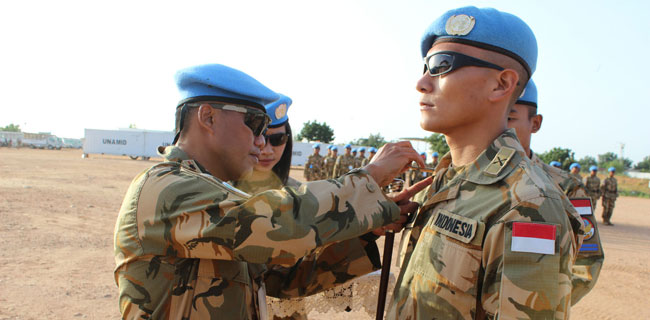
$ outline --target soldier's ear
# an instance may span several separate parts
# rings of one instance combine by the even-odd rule
[[[196,120],[196,122],[202,130],[207,130],[211,132],[213,131],[213,126],[215,122],[214,116],[217,116],[217,110],[213,108],[208,104],[201,104],[198,109]]]
[[[492,102],[497,102],[506,99],[509,101],[514,93],[518,83],[519,79],[519,74],[515,70],[511,69],[506,69],[499,72],[496,77],[496,86],[494,86],[490,95],[488,99]]]
[[[537,132],[541,129],[543,118],[544,117],[540,114],[537,114],[531,118],[532,126],[532,133],[536,133]]]

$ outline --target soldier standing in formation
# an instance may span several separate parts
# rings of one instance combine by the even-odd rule
[[[580,174],[581,167],[579,163],[572,163],[569,168],[570,172],[571,175],[575,178],[582,183],[582,178],[583,178]]]
[[[571,201],[579,204],[588,198],[585,188],[577,178],[564,171],[545,164],[530,148],[532,134],[538,132],[541,128],[543,117],[538,113],[537,88],[531,78],[526,86],[523,96],[519,98],[511,110],[508,117],[508,127],[515,129],[522,146],[534,164],[543,169],[566,195]],[[572,283],[571,304],[574,305],[588,293],[595,285],[598,279],[604,259],[604,255],[595,218],[592,210],[585,210],[581,215],[585,228],[586,233],[575,263],[572,269]]]
[[[358,150],[358,157],[355,158],[355,168],[359,168],[363,166],[363,164],[366,159],[365,154],[366,148],[364,147],[360,147]]]
[[[437,152],[433,152],[432,157],[432,161],[430,165],[431,168],[436,168],[439,162],[439,153]]]
[[[337,157],[334,167],[333,172],[334,170],[333,176],[334,178],[339,177],[346,173],[354,168],[354,158],[351,153],[352,148],[350,143],[345,146],[345,153]]]
[[[424,193],[422,205],[403,235],[409,240],[404,260],[387,315],[387,319],[462,319],[569,318],[571,305],[571,269],[582,241],[583,225],[577,212],[544,171],[532,163],[518,141],[514,129],[507,129],[507,115],[536,68],[537,46],[533,31],[518,17],[490,8],[465,7],[446,12],[429,27],[422,38],[421,51],[425,64],[425,72],[416,85],[420,94],[421,127],[425,130],[444,134],[451,151],[437,165],[434,182]]]
[[[373,147],[369,148],[369,156],[363,160],[362,165],[363,166],[367,165],[372,159],[376,153],[377,151],[377,149]]]
[[[305,163],[304,172],[304,176],[307,181],[321,180],[327,177],[321,176],[324,171],[324,158],[320,154],[320,143],[315,143],[312,147],[314,151],[308,158],[307,162]]]
[[[615,202],[618,196],[617,181],[614,176],[616,168],[611,166],[608,170],[608,177],[603,182],[601,186],[602,200],[603,211],[602,216],[603,221],[605,225],[612,226],[611,219],[615,205]]]
[[[601,194],[600,186],[601,182],[597,175],[598,167],[596,166],[590,166],[590,175],[585,178],[584,183],[586,191],[588,195],[591,199],[592,209],[595,213],[596,204]]]
[[[331,145],[330,148],[331,154],[327,156],[324,160],[323,171],[322,175],[324,180],[325,179],[330,179],[335,178],[334,173],[334,167],[337,159],[338,147],[336,146]]]
[[[374,163],[332,181],[324,180],[307,183],[297,190],[288,188],[249,195],[223,182],[238,180],[248,175],[259,161],[261,150],[265,145],[263,134],[270,121],[264,106],[278,99],[278,95],[245,73],[222,65],[213,64],[186,68],[177,73],[176,82],[182,98],[177,107],[176,118],[176,136],[171,146],[159,147],[158,152],[165,160],[136,176],[126,194],[117,219],[114,238],[116,267],[115,277],[119,290],[119,305],[123,319],[207,319],[217,316],[226,319],[266,319],[264,275],[268,266],[295,267],[307,255],[316,251],[317,247],[353,240],[354,255],[376,270],[379,256],[375,241],[389,223],[406,221],[405,213],[414,209],[416,204],[404,201],[413,195],[408,190],[392,199],[380,192],[409,162],[422,160],[409,144],[401,142],[384,146]],[[350,254],[330,259],[331,265],[318,272],[337,272],[325,277],[334,280],[352,267],[355,275],[359,263],[350,264]],[[339,202],[347,204],[345,212],[340,212]],[[288,273],[284,283],[291,282],[292,273]],[[399,230],[399,223],[391,228]]]

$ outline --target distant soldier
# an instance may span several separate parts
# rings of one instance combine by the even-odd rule
[[[575,163],[575,162],[571,164],[569,170],[570,168],[570,174],[581,182],[583,177],[580,174],[581,167],[579,163]]]
[[[377,151],[377,149],[373,147],[369,148],[369,156],[363,160],[362,165],[363,166],[367,165],[372,159],[376,153]]]
[[[360,147],[358,150],[358,157],[355,158],[355,168],[359,168],[363,166],[364,164],[364,160],[366,160],[365,153],[366,150],[365,147]]]
[[[615,225],[611,223],[611,218],[615,204],[616,199],[618,196],[617,181],[614,176],[615,172],[615,167],[611,167],[608,169],[609,177],[604,180],[601,186],[603,212],[602,216],[604,224],[610,226]]]
[[[336,162],[334,166],[334,173],[333,177],[335,178],[339,177],[348,172],[354,168],[354,158],[351,152],[352,148],[350,143],[345,146],[345,153],[342,155],[337,157]]]
[[[532,134],[538,132],[541,128],[543,117],[538,113],[537,98],[537,88],[531,78],[526,87],[523,96],[518,99],[508,115],[508,126],[515,129],[522,146],[534,164],[543,169],[560,188],[566,196],[570,198],[573,205],[579,207],[580,217],[584,225],[585,233],[583,240],[583,244],[580,248],[575,263],[573,264],[571,281],[572,285],[571,296],[571,305],[575,304],[593,289],[598,279],[604,259],[604,255],[600,239],[596,220],[592,208],[583,201],[589,197],[580,179],[565,171],[545,164],[530,148]]]
[[[410,185],[414,184],[424,179],[430,175],[426,172],[419,169],[410,169],[409,171],[409,175]],[[426,152],[421,152],[420,155],[423,159],[423,160],[426,164],[426,159],[427,157]]]
[[[329,146],[332,148],[330,149],[331,153],[324,159],[323,170],[321,176],[325,179],[329,179],[334,178],[334,167],[336,162],[338,150],[338,147],[334,146]]]
[[[435,168],[438,165],[439,161],[439,153],[437,152],[433,152],[432,157],[433,158],[432,162],[430,166],[431,168]]]
[[[595,211],[598,199],[601,195],[600,186],[601,182],[597,175],[598,167],[596,166],[590,166],[590,176],[585,177],[584,183],[587,194],[591,198],[592,210]]]
[[[305,164],[304,172],[304,176],[307,181],[312,181],[319,180],[323,179],[322,175],[324,164],[324,158],[320,154],[320,144],[316,142],[312,147],[314,151],[308,158],[307,162]]]
[[[352,155],[356,160],[357,156],[357,149],[355,148],[353,148],[351,154],[352,152]]]

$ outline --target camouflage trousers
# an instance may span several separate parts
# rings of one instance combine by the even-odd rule
[[[597,206],[597,204],[599,197],[597,196],[590,196],[591,199],[592,211],[594,214]]]
[[[616,199],[614,198],[607,198],[603,197],[602,202],[603,210],[602,217],[604,222],[610,222],[611,217],[613,213],[613,210],[615,206],[615,203]]]

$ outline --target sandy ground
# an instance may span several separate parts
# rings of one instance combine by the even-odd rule
[[[134,161],[124,157],[93,155],[88,159],[81,159],[81,150],[41,150],[0,148],[0,319],[119,319],[116,287],[113,276],[113,228],[122,198],[132,178],[139,172],[152,165],[155,161]],[[571,310],[574,319],[650,319],[648,300],[650,292],[650,199],[622,197],[617,202],[613,218],[614,227],[600,227],[606,259],[599,281],[593,291]],[[355,319],[361,317],[358,312],[337,314],[313,315],[311,319]],[[301,172],[293,171],[292,176],[302,180]],[[600,217],[600,206],[595,214]]]

